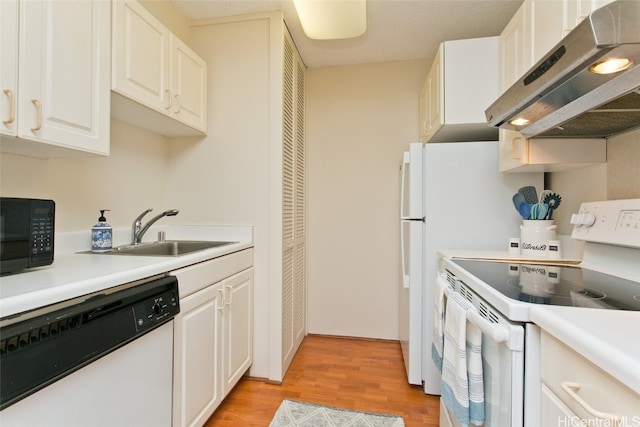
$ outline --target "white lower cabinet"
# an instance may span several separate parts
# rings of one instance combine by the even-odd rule
[[[221,289],[219,285],[209,287],[190,296],[181,301],[181,313],[175,321],[174,348],[174,397],[173,426],[202,426],[222,400],[219,380],[220,352],[221,339],[219,306],[224,303],[223,298],[220,294]]]
[[[541,425],[546,426],[577,425],[592,426],[636,425],[639,421],[640,395],[618,381],[576,352],[547,333],[543,332],[541,338],[542,361],[541,372],[542,379],[541,396]]]
[[[253,269],[251,268],[235,275],[222,282],[221,287],[221,292],[224,296],[224,308],[219,308],[219,312],[223,315],[222,323],[223,331],[222,360],[223,398],[229,393],[252,364],[253,324]]]
[[[239,272],[228,276],[228,272],[234,269],[246,267],[247,255],[252,256],[252,251],[248,250],[227,256],[187,267],[172,273],[178,277],[180,293],[180,314],[175,318],[174,345],[174,375],[173,426],[202,426],[251,365],[253,360],[253,269],[250,265]],[[183,297],[183,293],[195,291]],[[220,281],[219,276],[227,276]]]

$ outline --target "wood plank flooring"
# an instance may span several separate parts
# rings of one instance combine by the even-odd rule
[[[439,397],[424,394],[420,386],[412,386],[407,383],[400,346],[398,342],[356,339],[311,335],[306,337],[296,355],[281,385],[268,383],[257,379],[243,378],[207,422],[204,427],[248,426],[268,426],[279,405],[284,398],[355,410],[401,415],[407,427],[435,427],[439,425]]]

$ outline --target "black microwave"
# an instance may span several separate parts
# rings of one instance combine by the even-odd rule
[[[12,273],[29,268],[43,266],[52,264],[54,257],[55,211],[55,202],[50,200],[0,197],[0,274]]]

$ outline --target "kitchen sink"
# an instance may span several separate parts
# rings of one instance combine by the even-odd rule
[[[198,241],[176,240],[167,240],[161,242],[145,243],[134,245],[127,245],[115,247],[105,254],[118,255],[162,256],[178,256],[202,250],[228,245],[237,242],[227,241]]]

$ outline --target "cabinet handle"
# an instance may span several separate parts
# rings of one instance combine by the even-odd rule
[[[231,285],[227,285],[226,288],[227,292],[226,292],[229,297],[229,299],[230,300],[226,301],[226,305],[228,306],[232,304],[233,296],[233,288]]]
[[[579,390],[581,386],[580,383],[566,381],[561,383],[562,389],[574,400],[579,404],[590,414],[598,418],[614,421],[614,425],[618,425],[620,419],[619,415],[602,412],[597,410],[590,405],[580,397],[577,394],[574,390]]]
[[[35,127],[30,129],[33,132],[37,132],[41,130],[42,124],[42,107],[40,102],[36,99],[32,99],[31,101],[35,107],[36,108],[37,116],[36,125]]]
[[[172,101],[171,90],[167,89],[168,90],[165,90],[166,97],[168,104],[164,106],[166,110],[170,110],[172,107]]]
[[[9,117],[7,120],[3,120],[3,124],[8,125],[14,122],[15,120],[15,105],[14,92],[9,89],[4,89],[4,93],[7,97],[9,101]]]
[[[521,140],[521,137],[517,137],[512,139],[511,155],[513,159],[517,160],[521,160],[521,154],[517,156],[515,154],[518,148],[518,146]]]
[[[220,303],[217,308],[221,311],[224,310],[225,306],[225,293],[223,289],[218,289],[220,296],[219,300],[221,301],[221,305]]]
[[[177,104],[178,107],[177,110],[173,113],[178,114],[181,112],[181,99],[179,94],[176,94],[175,97]]]

